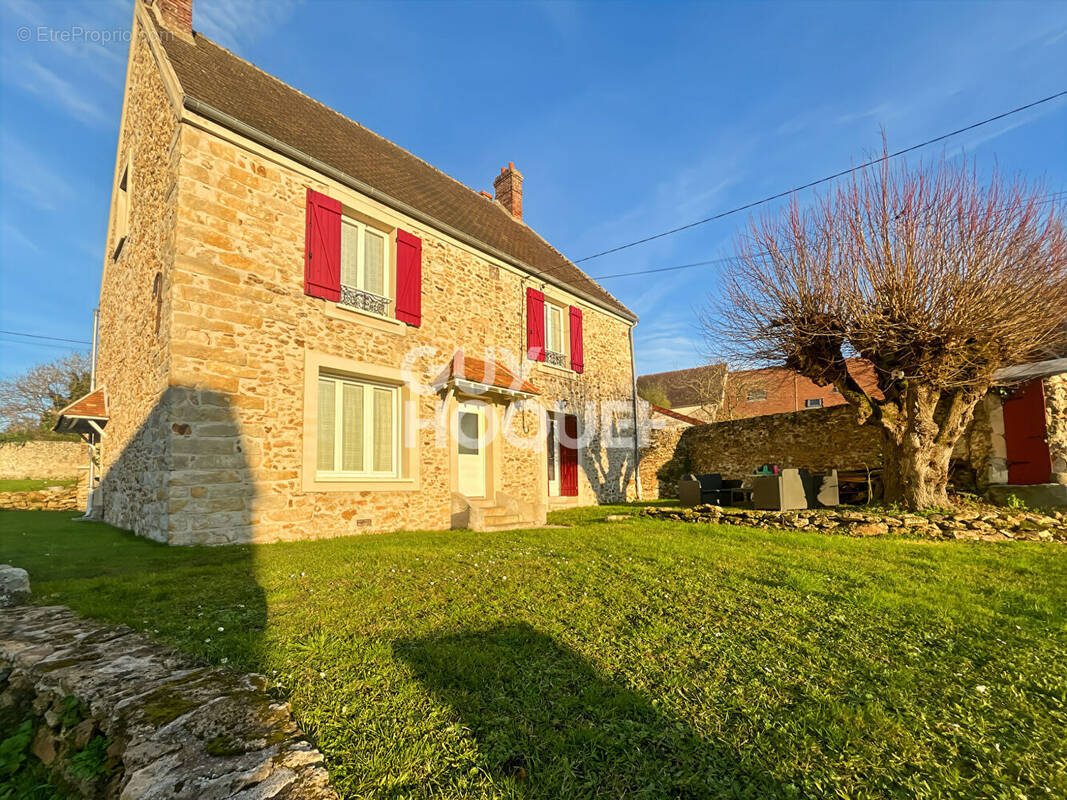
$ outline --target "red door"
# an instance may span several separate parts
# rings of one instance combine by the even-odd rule
[[[1003,406],[1009,484],[1036,484],[1048,482],[1051,472],[1051,459],[1047,441],[1047,435],[1043,383],[1042,379],[1035,379],[1019,389]]]
[[[564,415],[564,434],[561,438],[559,450],[560,454],[560,496],[578,496],[578,455],[576,446],[577,436],[577,418],[573,415]]]

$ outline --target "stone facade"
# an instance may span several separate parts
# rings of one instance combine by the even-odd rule
[[[217,543],[322,537],[372,531],[449,528],[456,482],[453,446],[435,420],[443,407],[446,421],[454,417],[456,397],[439,393],[421,394],[407,384],[402,396],[412,415],[401,434],[405,438],[403,480],[371,484],[318,484],[308,454],[317,366],[398,383],[405,360],[425,383],[458,351],[523,370],[542,395],[524,406],[488,397],[491,418],[514,435],[490,444],[490,490],[533,504],[547,498],[544,409],[561,407],[585,417],[579,427],[590,442],[580,450],[579,504],[630,497],[635,483],[633,448],[609,447],[606,434],[627,424],[616,419],[632,401],[629,322],[548,284],[547,299],[583,308],[584,374],[525,360],[525,289],[534,282],[519,270],[189,112],[177,123],[146,41],[135,41],[118,159],[133,154],[135,179],[129,243],[105,272],[101,305],[100,373],[109,390],[111,420],[104,443],[102,500],[105,520],[158,540],[176,543]],[[418,327],[348,309],[304,294],[305,203],[308,187],[339,199],[348,213],[386,230],[403,229],[422,239],[422,324]]]
[[[4,443],[0,444],[0,479],[13,479],[70,478],[81,477],[86,472],[88,465],[87,445],[77,441],[27,441]]]
[[[107,499],[102,508],[106,522],[143,534],[166,529],[168,449],[166,395],[169,367],[170,288],[177,187],[177,116],[166,90],[157,56],[148,40],[156,31],[138,14],[134,20],[115,175],[115,195],[124,170],[128,167],[129,231],[116,257],[120,231],[115,219],[115,198],[106,249],[100,303],[97,382],[107,390],[112,411],[101,452],[101,480],[98,495]]]

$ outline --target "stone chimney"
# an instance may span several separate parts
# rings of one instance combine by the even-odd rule
[[[522,220],[522,189],[523,175],[515,169],[513,162],[509,162],[508,166],[501,169],[501,173],[494,180],[495,199],[518,220]]]
[[[192,10],[193,0],[146,0],[147,5],[152,8],[161,26],[167,30],[184,39],[192,41]]]

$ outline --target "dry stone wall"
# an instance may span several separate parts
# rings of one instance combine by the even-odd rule
[[[0,479],[69,478],[81,477],[88,467],[87,447],[84,443],[76,441],[27,441],[4,443],[0,444]]]
[[[306,739],[292,719],[287,703],[272,701],[266,693],[264,678],[201,665],[123,627],[114,628],[82,620],[63,607],[18,606],[0,610],[0,706],[20,709],[35,726],[32,753],[81,796],[133,800],[336,800],[320,753]],[[70,758],[91,748],[105,756],[101,771],[90,775],[69,771]]]
[[[1052,465],[1052,479],[1057,482],[1067,484],[1067,374],[1060,374],[1046,379],[1044,384],[1048,439]]]
[[[0,509],[9,510],[44,510],[48,511],[65,510],[76,510],[84,507],[83,481],[68,487],[53,487],[41,490],[18,492],[0,492]]]

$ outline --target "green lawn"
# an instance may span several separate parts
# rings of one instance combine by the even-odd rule
[[[401,533],[302,543],[210,549],[169,549],[98,524],[68,522],[71,513],[0,512],[0,559],[29,569],[38,601],[64,603],[89,616],[128,623],[206,659],[269,674],[328,758],[334,781],[347,797],[409,798],[450,797],[820,798],[915,797],[1067,797],[1067,550],[1059,546],[848,538],[632,519],[608,524],[602,518],[634,508],[599,507],[554,515],[564,528],[485,534],[466,532]]]
[[[77,484],[77,479],[5,479],[0,481],[0,492],[21,492],[34,491],[56,486],[67,487]]]

